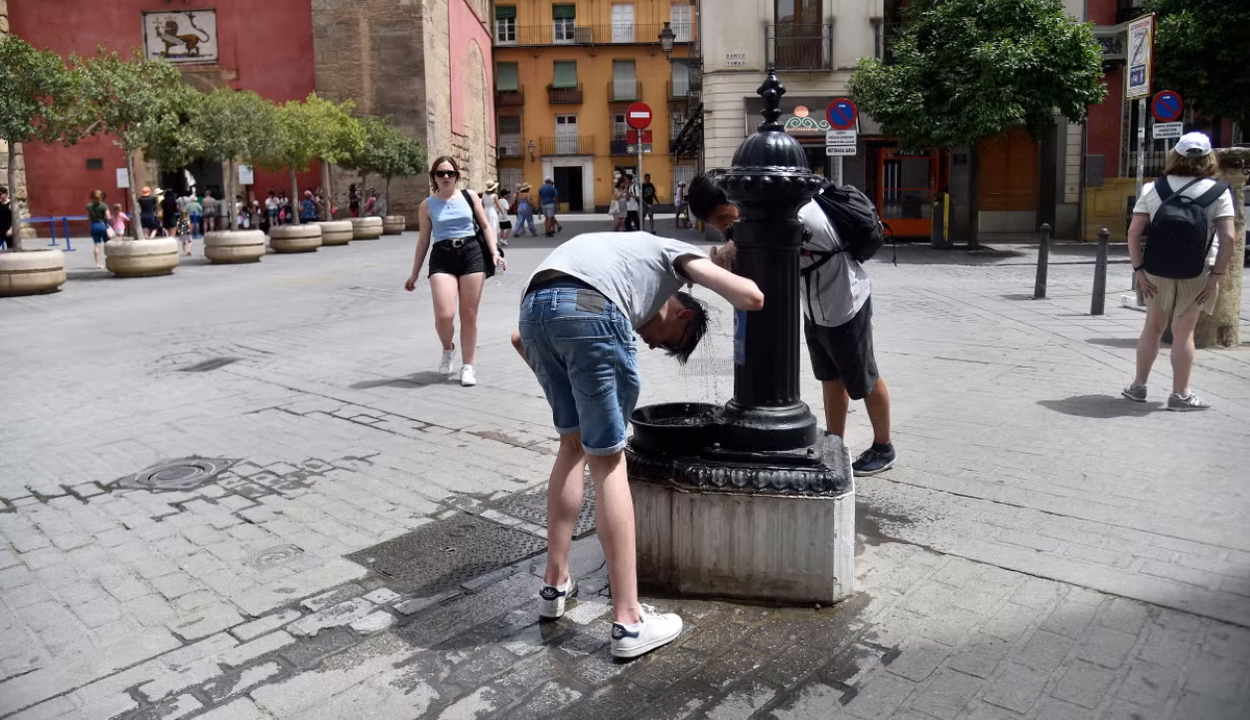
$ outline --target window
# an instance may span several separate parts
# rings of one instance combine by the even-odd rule
[[[613,60],[613,74],[612,101],[637,100],[639,96],[635,65],[634,60]]]
[[[791,25],[795,26],[808,25],[820,25],[823,21],[821,0],[775,0],[775,22],[779,25]]]
[[[517,188],[523,181],[523,176],[524,168],[518,167],[501,166],[499,169],[499,180],[501,187],[511,191]],[[514,204],[515,198],[509,201]]]
[[[692,8],[689,2],[673,2],[671,5],[670,26],[675,36],[675,42],[682,43],[688,43],[692,41],[693,29]]]
[[[518,64],[514,62],[500,62],[496,64],[495,82],[497,91],[509,91],[514,92],[519,90],[519,81]]]
[[[553,31],[553,43],[570,44],[575,41],[575,28],[576,6],[570,4],[552,5]]]
[[[516,5],[500,5],[495,8],[496,28],[496,44],[501,45],[512,45],[516,43]]]
[[[672,97],[681,97],[687,95],[690,89],[690,70],[689,66],[681,63],[673,62],[671,71],[672,93]]]
[[[670,111],[670,138],[675,141],[680,134],[686,122],[686,116],[684,111]]]
[[[680,183],[685,182],[688,188],[696,173],[696,166],[689,164],[673,164],[672,181],[672,192],[675,193]]]
[[[556,123],[555,135],[556,153],[561,155],[576,154],[578,150],[578,134],[577,115],[557,115],[555,119]]]
[[[576,88],[578,84],[577,77],[577,65],[576,61],[553,61],[553,88]]]
[[[612,42],[617,43],[631,43],[635,41],[634,17],[634,6],[630,4],[612,4]]]
[[[625,140],[629,128],[626,119],[626,115],[622,113],[614,115],[613,126],[613,138],[616,140]]]
[[[521,118],[517,116],[501,116],[498,120],[498,147],[500,151],[500,157],[520,157],[523,153],[521,134]]]

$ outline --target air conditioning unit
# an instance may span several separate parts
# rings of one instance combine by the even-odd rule
[[[593,28],[589,26],[579,26],[574,28],[574,42],[578,44],[592,44],[594,41]]]

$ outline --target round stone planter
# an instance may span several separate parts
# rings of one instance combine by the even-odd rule
[[[265,234],[258,230],[242,230],[240,231],[217,231],[206,233],[204,237],[205,256],[214,264],[233,264],[257,262],[265,255]]]
[[[386,216],[383,221],[383,234],[388,235],[396,235],[400,234],[405,230],[406,224],[406,220],[405,216]]]
[[[358,240],[371,240],[378,239],[383,234],[383,221],[381,217],[366,217],[364,218],[354,218],[350,221],[353,228],[353,239]]]
[[[322,245],[322,228],[315,223],[300,225],[279,226],[271,229],[269,236],[270,247],[277,253],[291,253],[314,252]]]
[[[62,250],[49,248],[37,250],[0,252],[0,296],[18,296],[49,293],[57,291],[66,280],[66,273],[64,267],[64,256]]]
[[[339,220],[335,221],[323,221],[318,223],[321,229],[321,242],[322,246],[335,246],[348,244],[353,238],[353,228],[352,223],[348,220]]]
[[[179,241],[173,237],[164,237],[136,240],[113,239],[107,242],[104,247],[106,268],[119,277],[140,277],[170,274],[179,263]]]

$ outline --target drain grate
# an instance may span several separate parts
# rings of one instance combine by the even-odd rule
[[[166,491],[183,491],[193,489],[210,482],[219,474],[238,461],[234,459],[193,457],[166,461],[115,481],[116,487],[148,490],[153,492]]]
[[[246,563],[249,567],[261,571],[273,569],[289,563],[298,558],[305,552],[296,545],[284,544],[269,547],[256,551],[249,556]]]
[[[234,357],[217,357],[178,369],[181,372],[206,372],[218,369],[239,361],[240,358]]]
[[[491,507],[502,513],[546,528],[547,521],[547,494],[543,493],[521,494],[509,495],[493,503]],[[595,498],[593,482],[588,477],[584,477],[583,502],[574,534],[574,538],[581,538],[595,530]]]
[[[486,573],[519,561],[545,550],[545,541],[538,537],[475,517],[466,515],[426,524],[402,536],[348,555],[348,559],[394,581],[395,589],[417,595],[429,595],[453,588]]]

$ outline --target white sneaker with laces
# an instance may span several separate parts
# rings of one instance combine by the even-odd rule
[[[476,385],[477,382],[474,369],[472,365],[466,364],[462,366],[460,376],[460,384],[465,387],[470,387]]]
[[[571,577],[561,586],[544,585],[540,591],[540,601],[539,615],[544,618],[555,619],[561,618],[565,611],[566,602],[577,595],[578,589],[577,580]]]
[[[454,354],[455,350],[454,347],[443,351],[442,358],[438,368],[438,373],[446,375],[452,375],[454,364]]]
[[[655,608],[648,605],[643,605],[643,611],[639,622],[629,626],[613,622],[611,634],[611,653],[613,657],[625,659],[638,657],[673,641],[682,633],[683,621],[678,615],[669,613],[662,614],[656,613]]]

